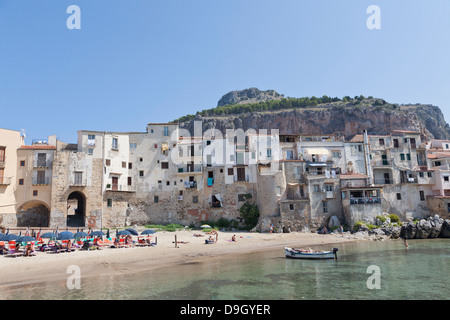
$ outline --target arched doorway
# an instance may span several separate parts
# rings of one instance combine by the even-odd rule
[[[20,206],[17,211],[17,227],[48,227],[50,220],[50,211],[46,204],[40,201],[28,201]]]
[[[70,193],[68,197],[67,204],[67,227],[85,227],[85,221],[86,201],[85,196],[81,192],[75,191]]]

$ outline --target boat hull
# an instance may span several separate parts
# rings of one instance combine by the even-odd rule
[[[331,251],[315,252],[311,253],[305,252],[301,252],[297,250],[290,248],[285,247],[285,254],[286,258],[297,259],[313,259],[317,260],[326,259],[336,259],[337,257],[335,251]]]

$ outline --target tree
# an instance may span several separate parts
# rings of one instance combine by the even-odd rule
[[[258,222],[259,216],[259,209],[257,205],[246,201],[239,210],[241,213],[241,219],[243,219],[244,227],[249,230],[255,227]]]

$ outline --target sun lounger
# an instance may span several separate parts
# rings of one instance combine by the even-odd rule
[[[14,257],[23,256],[23,252],[21,251],[16,251],[16,246],[15,241],[14,243],[10,243],[8,249],[8,253],[5,255],[3,256],[8,257]]]

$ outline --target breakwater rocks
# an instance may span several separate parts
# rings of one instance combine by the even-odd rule
[[[418,221],[405,222],[402,226],[382,226],[378,228],[369,229],[366,225],[363,224],[359,226],[358,230],[351,235],[355,238],[374,240],[396,239],[400,238],[413,239],[447,238],[450,238],[450,220],[445,220],[436,215],[434,217],[430,217],[426,219],[422,219]]]

